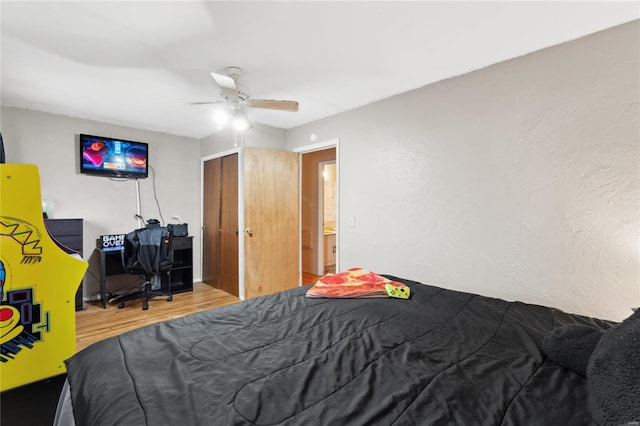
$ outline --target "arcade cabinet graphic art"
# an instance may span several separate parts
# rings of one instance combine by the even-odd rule
[[[0,391],[6,390],[65,373],[64,360],[75,354],[75,294],[87,267],[87,263],[68,254],[58,247],[46,231],[42,214],[39,173],[37,167],[32,165],[0,164]]]

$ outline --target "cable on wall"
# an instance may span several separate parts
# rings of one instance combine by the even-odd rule
[[[156,181],[156,175],[155,170],[152,166],[148,166],[152,172],[152,181],[154,197],[157,206],[160,219],[162,225],[164,226],[165,222],[162,214],[160,204],[157,196]]]

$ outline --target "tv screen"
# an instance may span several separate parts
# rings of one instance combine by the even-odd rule
[[[81,173],[91,174],[110,177],[121,178],[146,178],[148,175],[148,144],[144,143],[106,137],[80,134],[80,169]]]

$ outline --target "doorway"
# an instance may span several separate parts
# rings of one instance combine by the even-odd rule
[[[301,270],[303,275],[312,275],[321,276],[328,272],[334,272],[338,267],[338,242],[339,238],[338,213],[338,205],[339,169],[337,156],[338,150],[337,139],[329,142],[299,149],[301,169],[300,184],[300,248]],[[303,281],[302,284],[310,284]]]
[[[318,178],[318,216],[318,221],[322,226],[322,231],[321,244],[318,251],[318,257],[317,264],[320,265],[318,271],[322,270],[322,275],[336,272],[336,234],[337,230],[336,223],[336,201],[337,197],[336,184],[336,162],[335,161],[323,161],[319,163]]]

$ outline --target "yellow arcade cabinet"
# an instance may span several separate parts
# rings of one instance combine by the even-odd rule
[[[49,236],[43,221],[39,172],[37,166],[20,164],[0,164],[0,392],[65,373],[64,360],[75,354],[75,308],[74,297],[87,267],[87,263],[64,252]]]

